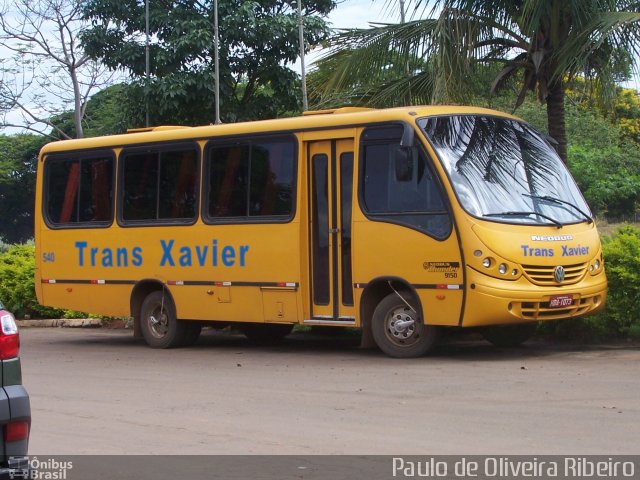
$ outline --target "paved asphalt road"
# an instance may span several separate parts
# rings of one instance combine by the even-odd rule
[[[163,351],[149,349],[124,330],[36,328],[21,330],[24,383],[31,396],[33,421],[30,444],[31,455],[98,454],[461,454],[638,454],[640,443],[640,348],[629,346],[579,348],[531,343],[520,349],[496,349],[479,341],[451,343],[438,349],[431,357],[408,360],[389,359],[379,352],[358,350],[352,340],[295,334],[278,347],[260,347],[249,344],[244,337],[205,332],[194,348]]]

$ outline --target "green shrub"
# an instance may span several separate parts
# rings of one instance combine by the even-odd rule
[[[40,305],[37,300],[35,293],[34,279],[35,265],[35,247],[33,243],[11,245],[0,242],[0,299],[7,309],[13,313],[17,318],[22,318],[26,315],[36,318],[63,318],[67,319],[86,318],[99,318],[103,320],[111,320],[111,317],[89,314],[72,310],[59,309]]]
[[[543,322],[540,326],[540,333],[560,340],[583,341],[596,341],[608,338],[635,338],[640,337],[640,263],[640,228],[628,225],[620,228],[613,233],[611,237],[603,236],[602,241],[606,272],[608,280],[608,291],[606,308],[596,315],[554,322]]]
[[[35,256],[35,248],[32,243],[11,245],[0,254],[0,298],[7,308],[19,318],[29,315],[41,318],[59,318],[64,314],[64,310],[41,306],[37,301],[34,286]]]
[[[625,336],[640,336],[640,274],[640,228],[628,225],[620,228],[609,238],[603,237],[603,254],[605,258],[605,264],[608,281],[608,293],[606,310],[600,315],[606,323],[610,332]]]
[[[615,146],[611,147],[604,147],[576,145],[569,148],[568,153],[570,169],[592,210],[599,216],[605,215],[612,217],[631,215],[635,212],[640,201],[640,155],[637,148]]]

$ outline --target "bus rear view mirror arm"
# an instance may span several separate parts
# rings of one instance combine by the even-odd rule
[[[414,147],[414,130],[412,126],[408,124],[403,124],[403,132],[400,144],[401,147],[410,148]]]
[[[413,176],[413,148],[411,147],[398,146],[395,150],[393,156],[394,168],[396,181],[401,182],[407,182],[412,180]]]

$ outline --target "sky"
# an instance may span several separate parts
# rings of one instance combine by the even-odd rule
[[[378,0],[374,2],[371,0],[338,0],[338,6],[328,16],[328,20],[332,28],[338,29],[343,28],[367,28],[371,22],[389,23],[399,21],[392,15],[388,14],[385,8],[385,0]],[[322,55],[322,50],[316,49],[305,56],[305,64],[307,72],[312,68],[313,62]],[[291,67],[294,71],[301,73],[301,63],[299,58]]]
[[[369,0],[338,0],[338,6],[329,14],[328,20],[332,28],[338,29],[343,28],[367,28],[370,23],[394,23],[399,21],[399,15],[392,15],[386,5],[386,0],[379,0],[375,1]],[[317,52],[312,52],[309,64],[318,56]]]
[[[332,11],[329,16],[329,20],[334,28],[362,27],[366,27],[369,22],[391,22],[398,21],[398,17],[388,14],[385,6],[386,2],[382,0],[374,2],[370,0],[344,0],[338,4],[337,8]]]

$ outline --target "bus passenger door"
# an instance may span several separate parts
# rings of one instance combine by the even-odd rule
[[[351,237],[352,223],[354,152],[354,143],[352,138],[316,141],[307,143],[307,152],[309,179],[309,220],[311,300],[311,319],[306,319],[305,323],[316,324],[355,325],[355,312],[353,294]]]

